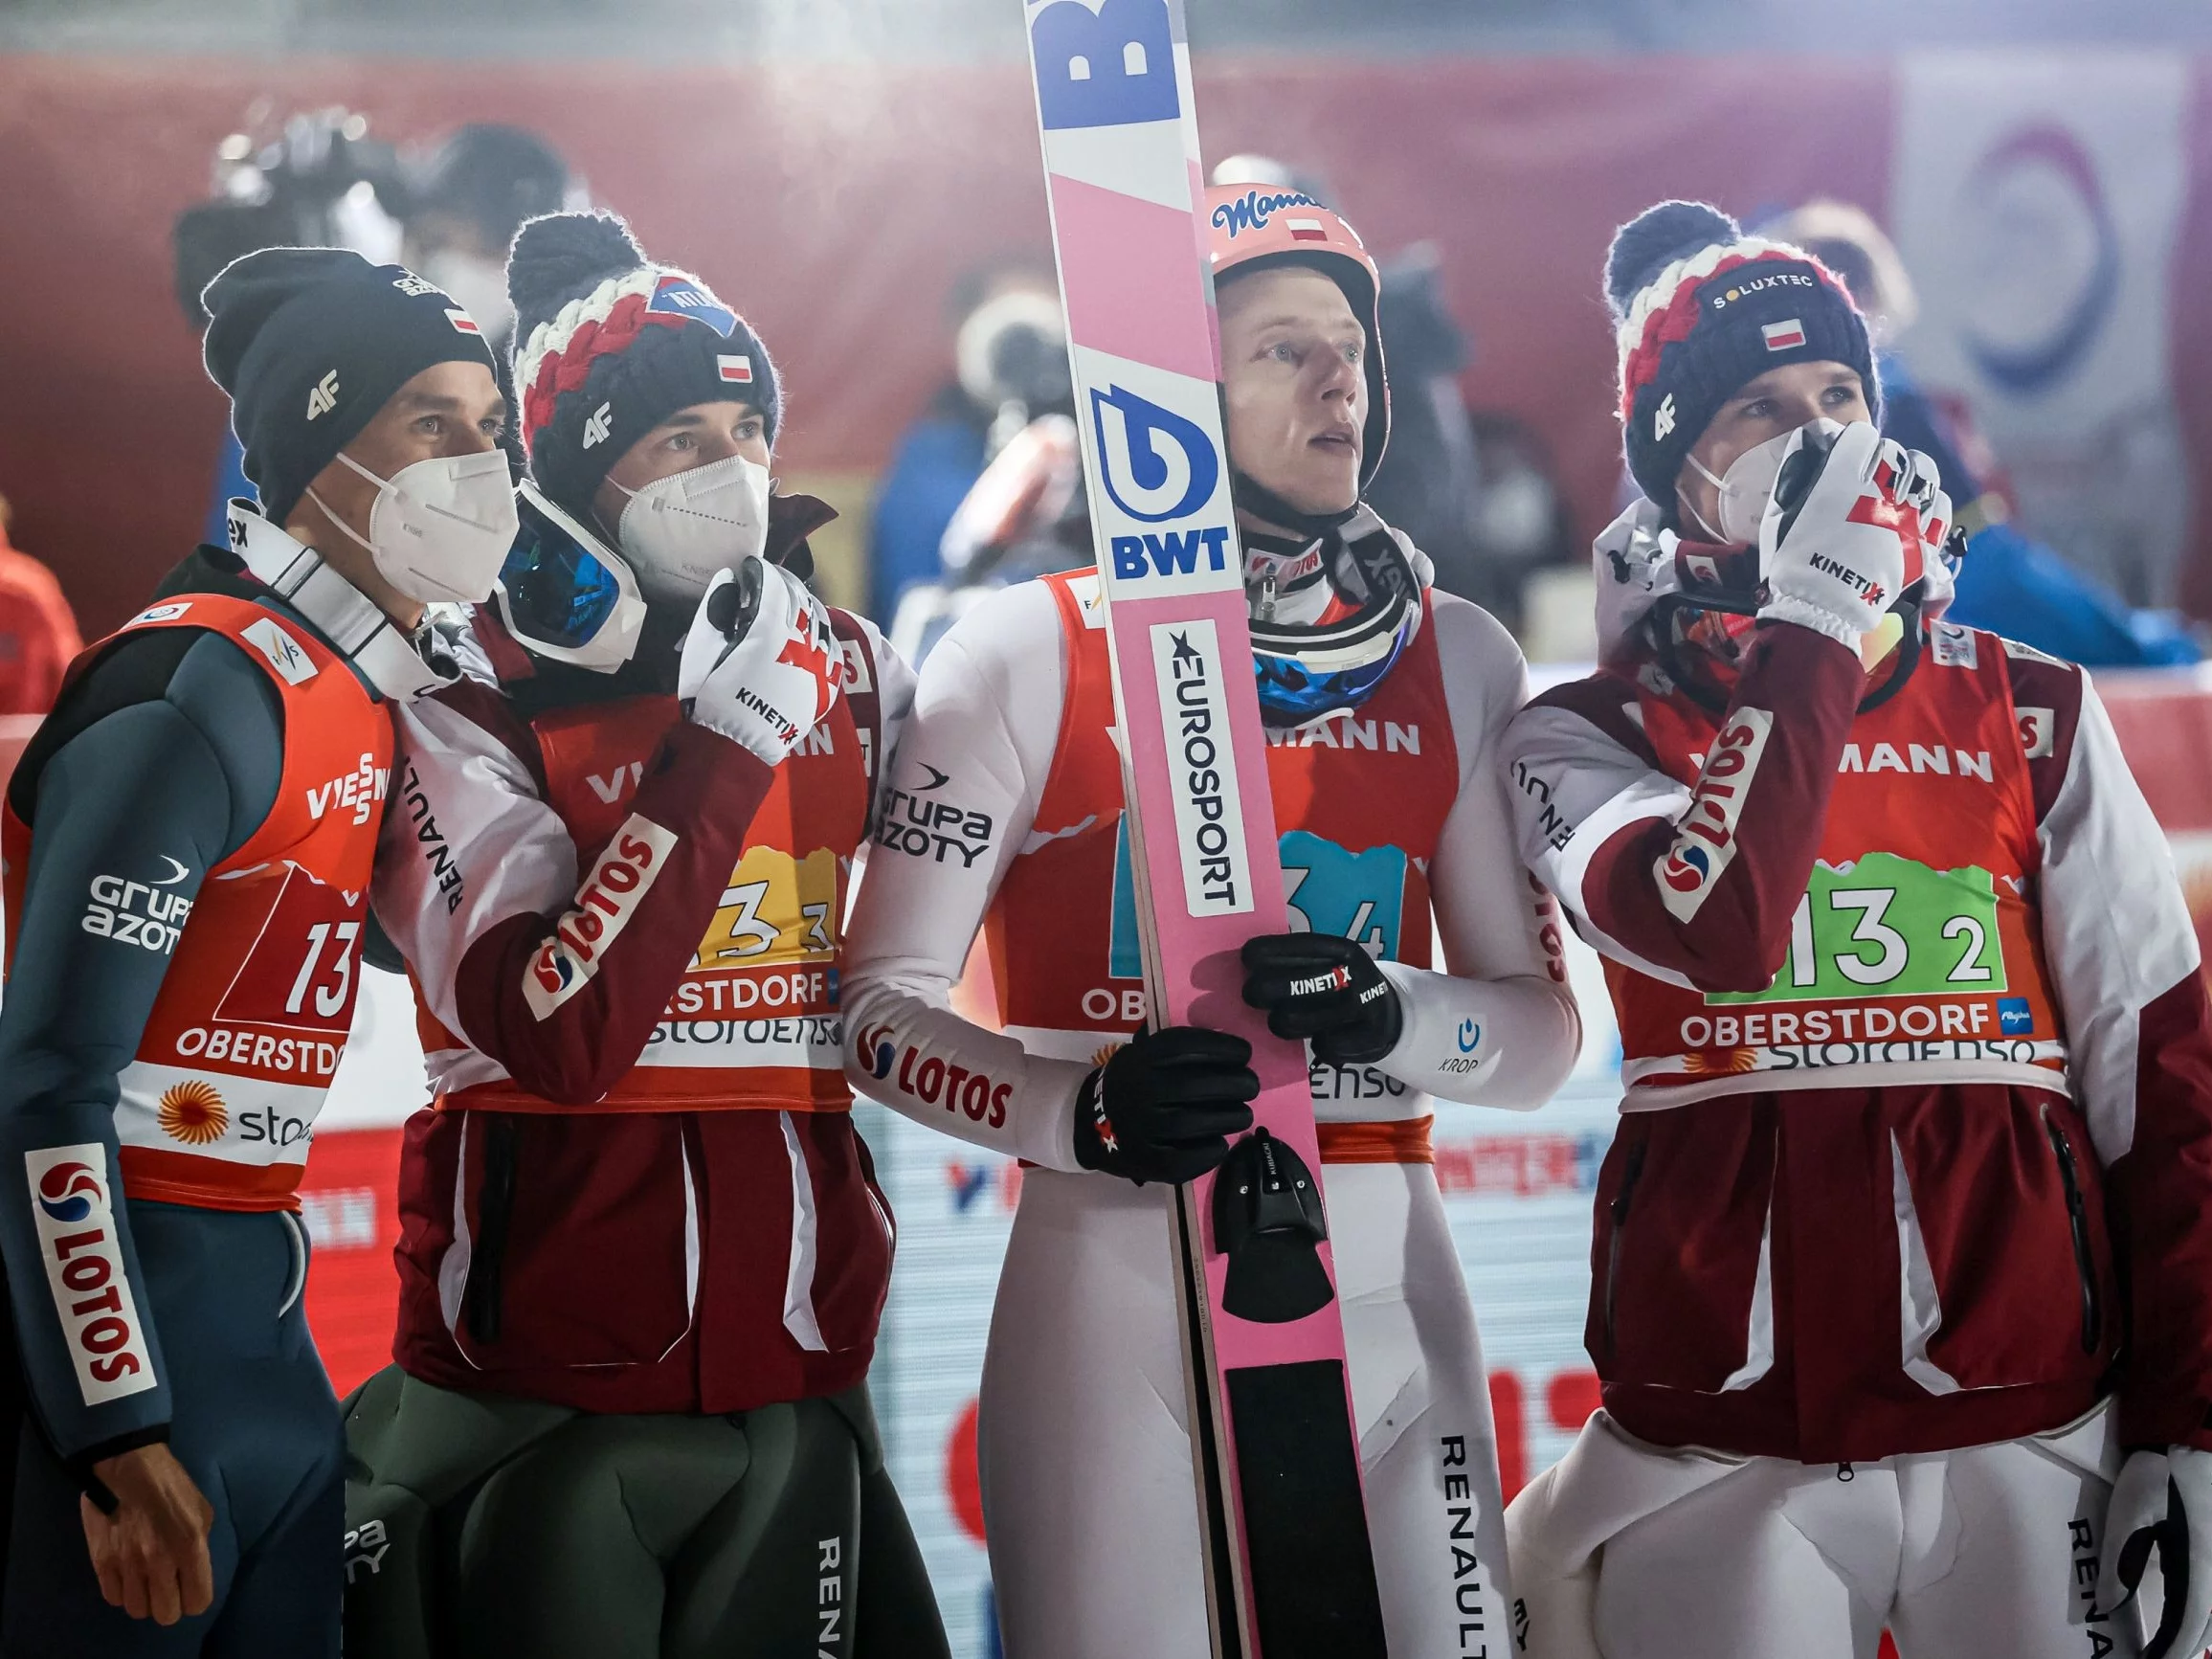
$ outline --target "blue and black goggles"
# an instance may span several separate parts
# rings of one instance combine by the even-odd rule
[[[1421,611],[1419,581],[1389,535],[1365,538],[1351,571],[1331,572],[1330,578],[1340,595],[1359,600],[1359,609],[1334,622],[1307,626],[1255,619],[1250,626],[1258,696],[1265,725],[1278,729],[1292,728],[1358,706],[1374,692],[1419,631]]]
[[[503,567],[494,595],[508,632],[534,653],[608,673],[620,666],[634,652],[645,607],[629,565],[525,480],[518,485],[519,533]]]

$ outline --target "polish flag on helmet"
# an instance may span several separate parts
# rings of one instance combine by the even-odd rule
[[[749,356],[722,354],[717,357],[721,381],[727,383],[751,384],[754,377]]]
[[[1771,351],[1780,351],[1801,347],[1806,344],[1806,336],[1801,320],[1794,318],[1763,325],[1761,330],[1766,348]]]
[[[1318,219],[1286,216],[1285,222],[1293,239],[1308,241],[1328,241],[1327,230]]]

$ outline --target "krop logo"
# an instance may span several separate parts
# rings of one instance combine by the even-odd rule
[[[58,1222],[78,1222],[89,1218],[96,1204],[104,1203],[103,1192],[90,1166],[81,1162],[71,1161],[53,1165],[40,1177],[37,1187],[37,1201],[48,1216]]]
[[[1159,523],[1190,516],[1211,500],[1219,478],[1219,464],[1212,441],[1197,424],[1116,384],[1106,391],[1091,390],[1093,419],[1104,486],[1114,504],[1129,517],[1144,523]]]

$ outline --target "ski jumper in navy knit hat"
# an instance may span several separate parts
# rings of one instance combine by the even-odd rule
[[[1800,248],[1746,235],[1735,221],[1706,204],[1668,200],[1647,210],[1617,232],[1608,256],[1605,286],[1617,324],[1620,402],[1627,464],[1642,492],[1674,523],[1678,476],[1687,456],[1725,403],[1749,382],[1775,367],[1806,362],[1839,362],[1859,373],[1869,408],[1880,417],[1879,387],[1866,325],[1840,278]]]
[[[594,523],[593,497],[608,472],[637,439],[681,408],[711,401],[744,401],[761,412],[771,446],[780,421],[780,392],[776,372],[765,347],[747,323],[694,276],[649,262],[619,218],[604,213],[562,213],[530,220],[517,234],[506,275],[517,312],[514,379],[521,407],[521,432],[532,478],[554,503],[584,523]]]
[[[257,486],[266,516],[279,526],[290,516],[309,483],[355,438],[403,384],[429,367],[447,361],[476,362],[494,370],[496,361],[476,322],[446,292],[400,265],[374,265],[354,251],[326,248],[272,248],[246,255],[226,267],[204,290],[202,303],[212,318],[203,347],[208,373],[233,400],[232,423],[242,447],[244,474]]]

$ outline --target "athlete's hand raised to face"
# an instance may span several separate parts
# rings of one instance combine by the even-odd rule
[[[214,1515],[212,1507],[166,1444],[153,1444],[96,1463],[95,1472],[116,1501],[113,1513],[105,1513],[88,1496],[81,1500],[81,1517],[94,1569],[104,1600],[135,1618],[148,1618],[165,1626],[206,1611],[212,1603],[212,1576],[208,1538]]]
[[[1762,522],[1759,539],[1761,572],[1769,595],[1759,617],[1807,626],[1856,649],[1861,636],[1877,626],[1906,587],[1921,578],[1924,561],[1922,506],[1948,519],[1949,504],[1933,482],[1933,465],[1885,439],[1871,422],[1859,421],[1842,428],[1819,420],[1793,434]]]
[[[716,577],[702,599],[681,653],[678,691],[691,720],[730,738],[771,766],[779,764],[834,706],[843,683],[843,657],[825,607],[790,572],[756,556]]]
[[[1254,1120],[1248,1106],[1260,1089],[1250,1065],[1251,1046],[1243,1038],[1201,1028],[1170,1026],[1154,1033],[1143,1029],[1084,1081],[1076,1103],[1075,1154],[1083,1167],[1142,1183],[1152,1179],[1181,1184],[1212,1170],[1227,1155],[1229,1138],[1246,1131]]]

